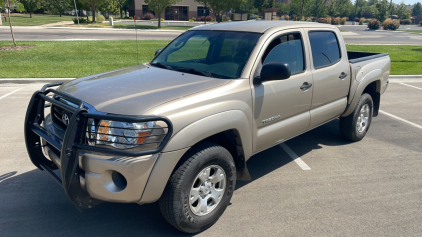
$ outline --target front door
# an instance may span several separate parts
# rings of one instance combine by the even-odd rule
[[[263,65],[272,62],[276,62],[287,63],[290,67],[292,74],[290,78],[283,80],[262,82],[262,84],[253,86],[254,110],[254,123],[253,127],[255,135],[254,148],[254,152],[258,152],[271,146],[281,142],[305,131],[309,128],[310,120],[310,109],[312,100],[313,80],[308,59],[305,52],[305,44],[302,30],[292,30],[281,33],[269,38],[259,56],[260,60],[257,65],[253,77],[258,76]]]

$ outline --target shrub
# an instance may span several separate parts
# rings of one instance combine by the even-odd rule
[[[196,21],[196,19],[197,18],[193,17],[189,20]]]
[[[398,20],[392,20],[392,22],[388,25],[388,29],[391,30],[397,30],[400,26],[400,21]]]
[[[280,17],[274,17],[273,20],[278,20],[276,21],[280,20]]]
[[[247,20],[251,20],[251,14],[249,12],[247,15]]]
[[[357,17],[355,17],[354,20],[354,22],[359,22],[361,20]]]
[[[335,17],[337,18],[333,18],[331,24],[334,25],[339,25],[340,23],[340,19],[341,21],[340,17]]]
[[[373,20],[369,18],[367,19],[365,19],[365,23],[369,23],[369,21]]]
[[[231,13],[230,16],[231,21],[234,21],[235,19],[235,14],[233,13]]]
[[[331,24],[332,22],[332,18],[331,17],[327,17],[326,20],[327,20],[327,24]]]
[[[368,28],[371,29],[375,29],[375,30],[380,28],[381,23],[377,19],[373,19],[369,21],[368,24]]]
[[[79,18],[79,23],[87,23],[87,21],[85,17],[81,17],[83,18]],[[78,19],[76,18],[71,19],[73,20],[74,24],[78,24]]]
[[[208,16],[207,15],[206,20],[210,22],[215,20],[214,19],[214,18],[210,16]]]
[[[189,22],[194,22],[194,20],[193,19],[189,19]]]
[[[359,19],[359,25],[363,25],[364,21],[365,23],[365,18],[363,17]]]
[[[412,24],[412,21],[409,19],[401,19],[400,22],[401,25],[408,25]]]
[[[285,15],[285,20],[288,21],[290,20],[290,16],[288,14],[286,17]]]
[[[223,17],[222,20],[225,21],[229,21],[230,19],[230,18],[226,16],[227,17]]]
[[[152,21],[158,21],[160,19],[157,18],[153,18],[155,19],[149,19]],[[161,18],[161,22],[165,21],[165,19],[163,18]]]
[[[383,23],[382,26],[383,24],[383,29],[386,30],[390,29],[389,28],[389,26],[392,22],[392,19],[391,18],[387,18]]]
[[[96,15],[96,22],[101,22],[106,20],[104,16],[102,15],[98,15],[100,14]]]
[[[150,13],[146,13],[143,17],[142,19],[145,20],[150,20],[155,17],[154,16],[154,15]]]
[[[419,26],[422,26],[422,20],[419,24]]]
[[[320,23],[327,23],[327,19],[323,17],[319,18],[318,18],[317,22]]]
[[[340,21],[341,25],[345,25],[347,20],[346,16],[345,18],[344,16],[343,19],[342,17]]]

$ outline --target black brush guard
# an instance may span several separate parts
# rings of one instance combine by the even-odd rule
[[[84,106],[84,102],[65,93],[49,88],[62,85],[62,83],[46,84],[41,90],[34,93],[29,103],[26,115],[24,129],[26,146],[30,159],[35,166],[49,174],[64,190],[68,198],[80,212],[83,209],[90,208],[102,202],[93,198],[81,187],[80,180],[80,174],[85,172],[79,168],[79,151],[90,151],[121,156],[136,157],[160,152],[165,146],[172,134],[173,129],[172,124],[167,118],[156,116],[143,116],[139,117],[131,116],[109,115],[90,113]],[[155,121],[164,121],[167,125],[167,132],[161,143],[157,148],[150,150],[132,151],[120,150],[112,148],[106,148],[87,145],[84,138],[85,127],[89,118],[103,120],[109,120],[132,123]],[[48,133],[46,129],[40,125],[44,120],[44,110],[46,101],[71,113],[72,115],[64,136],[63,142]],[[47,143],[60,152],[60,164],[61,178],[52,171],[59,168],[52,161],[45,157],[43,152],[40,138],[44,139]],[[46,96],[50,93],[60,96],[78,105],[78,109],[48,96]]]

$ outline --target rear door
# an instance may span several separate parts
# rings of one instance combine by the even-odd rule
[[[349,65],[346,48],[338,29],[329,29],[325,28],[317,29],[305,29],[308,36],[311,52],[311,67],[314,84],[311,111],[311,121],[310,128],[314,127],[338,116],[343,112],[346,107],[350,83],[350,78]]]
[[[252,81],[254,77],[259,75],[263,64],[274,62],[286,63],[290,66],[292,74],[290,78],[284,80],[272,81],[266,81],[259,85],[253,85],[252,90],[254,101],[254,122],[253,127],[255,135],[254,148],[254,152],[260,151],[273,145],[307,130],[310,122],[310,116],[309,112],[312,99],[312,86],[313,81],[309,61],[306,52],[306,45],[304,33],[302,29],[297,29],[279,32],[269,37],[263,46],[258,57],[253,70]]]

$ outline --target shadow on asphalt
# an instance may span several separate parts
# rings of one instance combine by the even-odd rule
[[[144,205],[130,204],[104,203],[81,213],[77,211],[67,199],[62,189],[45,174],[37,169],[12,177],[13,172],[0,176],[0,180],[6,179],[0,182],[0,233],[4,236],[86,236],[90,235],[99,236],[190,236],[180,233],[168,224],[162,216],[157,203]],[[294,149],[299,156],[320,148],[319,144],[332,146],[348,144],[339,137],[338,126],[338,121],[333,121],[316,129],[291,140],[287,143],[291,148],[296,144],[300,145],[300,149]],[[278,146],[277,146],[252,157],[248,162],[249,171],[252,177],[251,182],[237,182],[236,189],[240,188],[281,167],[293,160]]]
[[[337,119],[290,140],[285,143],[300,157],[316,149],[322,149],[320,145],[329,146],[340,146],[350,144],[350,142],[346,141],[340,136],[339,125],[339,120]],[[252,180],[249,182],[237,181],[236,190],[252,182],[293,161],[289,155],[279,146],[276,146],[272,148],[255,155],[248,160],[247,164]]]

